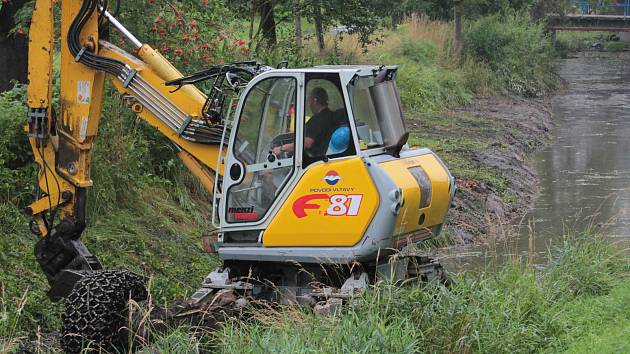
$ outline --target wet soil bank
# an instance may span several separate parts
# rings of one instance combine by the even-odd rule
[[[453,206],[449,212],[444,234],[452,242],[459,244],[483,243],[490,233],[496,238],[503,226],[528,212],[539,190],[539,179],[529,157],[547,145],[551,141],[552,117],[549,100],[543,99],[529,99],[509,97],[492,97],[479,99],[467,106],[446,112],[425,115],[410,120],[409,128],[412,133],[411,144],[429,147],[443,159],[457,180],[458,189]]]

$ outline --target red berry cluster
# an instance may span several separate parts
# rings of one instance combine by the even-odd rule
[[[198,20],[193,18],[193,13],[188,14],[174,5],[169,3],[171,11],[160,11],[152,22],[151,31],[155,36],[153,40],[156,47],[161,53],[185,67],[194,64],[203,64],[222,63],[226,60],[246,59],[249,55],[249,47],[244,39],[238,38],[228,43],[226,34],[213,32],[209,27],[201,29]],[[149,4],[157,5],[155,0],[147,0]],[[207,6],[209,1],[201,1],[202,5]],[[203,17],[196,17],[201,19],[203,23]]]

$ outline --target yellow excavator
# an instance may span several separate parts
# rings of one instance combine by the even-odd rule
[[[35,255],[50,284],[49,297],[54,301],[65,299],[62,342],[66,351],[78,351],[86,340],[101,342],[114,340],[121,319],[113,314],[124,309],[128,297],[141,299],[146,295],[143,277],[129,272],[107,270],[79,239],[86,226],[86,194],[91,185],[91,156],[99,128],[105,77],[109,78],[132,111],[167,137],[177,149],[181,161],[213,195],[213,209],[207,212],[218,230],[212,247],[222,262],[220,269],[211,270],[198,291],[179,305],[183,312],[206,305],[226,292],[287,303],[310,304],[326,310],[382,277],[398,279],[442,277],[442,269],[432,258],[399,254],[402,249],[439,234],[456,189],[454,179],[442,161],[429,149],[410,149],[396,82],[397,66],[320,66],[309,68],[274,68],[250,62],[215,65],[189,75],[183,75],[156,50],[138,40],[108,11],[106,0],[63,0],[60,23],[60,108],[52,105],[53,62],[55,46],[53,0],[36,0],[30,32],[27,134],[37,163],[41,166],[38,177],[39,198],[26,209],[32,217],[31,230],[41,237],[35,247]],[[105,40],[113,27],[125,38],[133,49],[130,53]]]

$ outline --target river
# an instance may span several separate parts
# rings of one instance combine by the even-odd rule
[[[566,84],[565,88],[552,99],[554,129],[552,143],[533,157],[533,163],[540,179],[541,191],[530,212],[522,219],[516,220],[511,231],[514,235],[497,246],[478,246],[445,256],[445,263],[460,268],[479,263],[490,254],[533,256],[537,263],[544,263],[547,250],[562,241],[567,229],[582,230],[590,224],[600,228],[611,241],[630,242],[630,70],[628,54],[585,53],[559,62],[559,72]]]

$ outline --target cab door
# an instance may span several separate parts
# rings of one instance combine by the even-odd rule
[[[302,74],[275,73],[271,75],[262,75],[250,84],[237,113],[237,121],[231,134],[223,181],[224,198],[221,218],[223,226],[241,226],[258,225],[264,223],[268,217],[269,211],[279,198],[295,171],[296,116],[303,103],[298,103],[301,97],[300,84]],[[278,151],[277,147],[281,147],[282,152]]]

